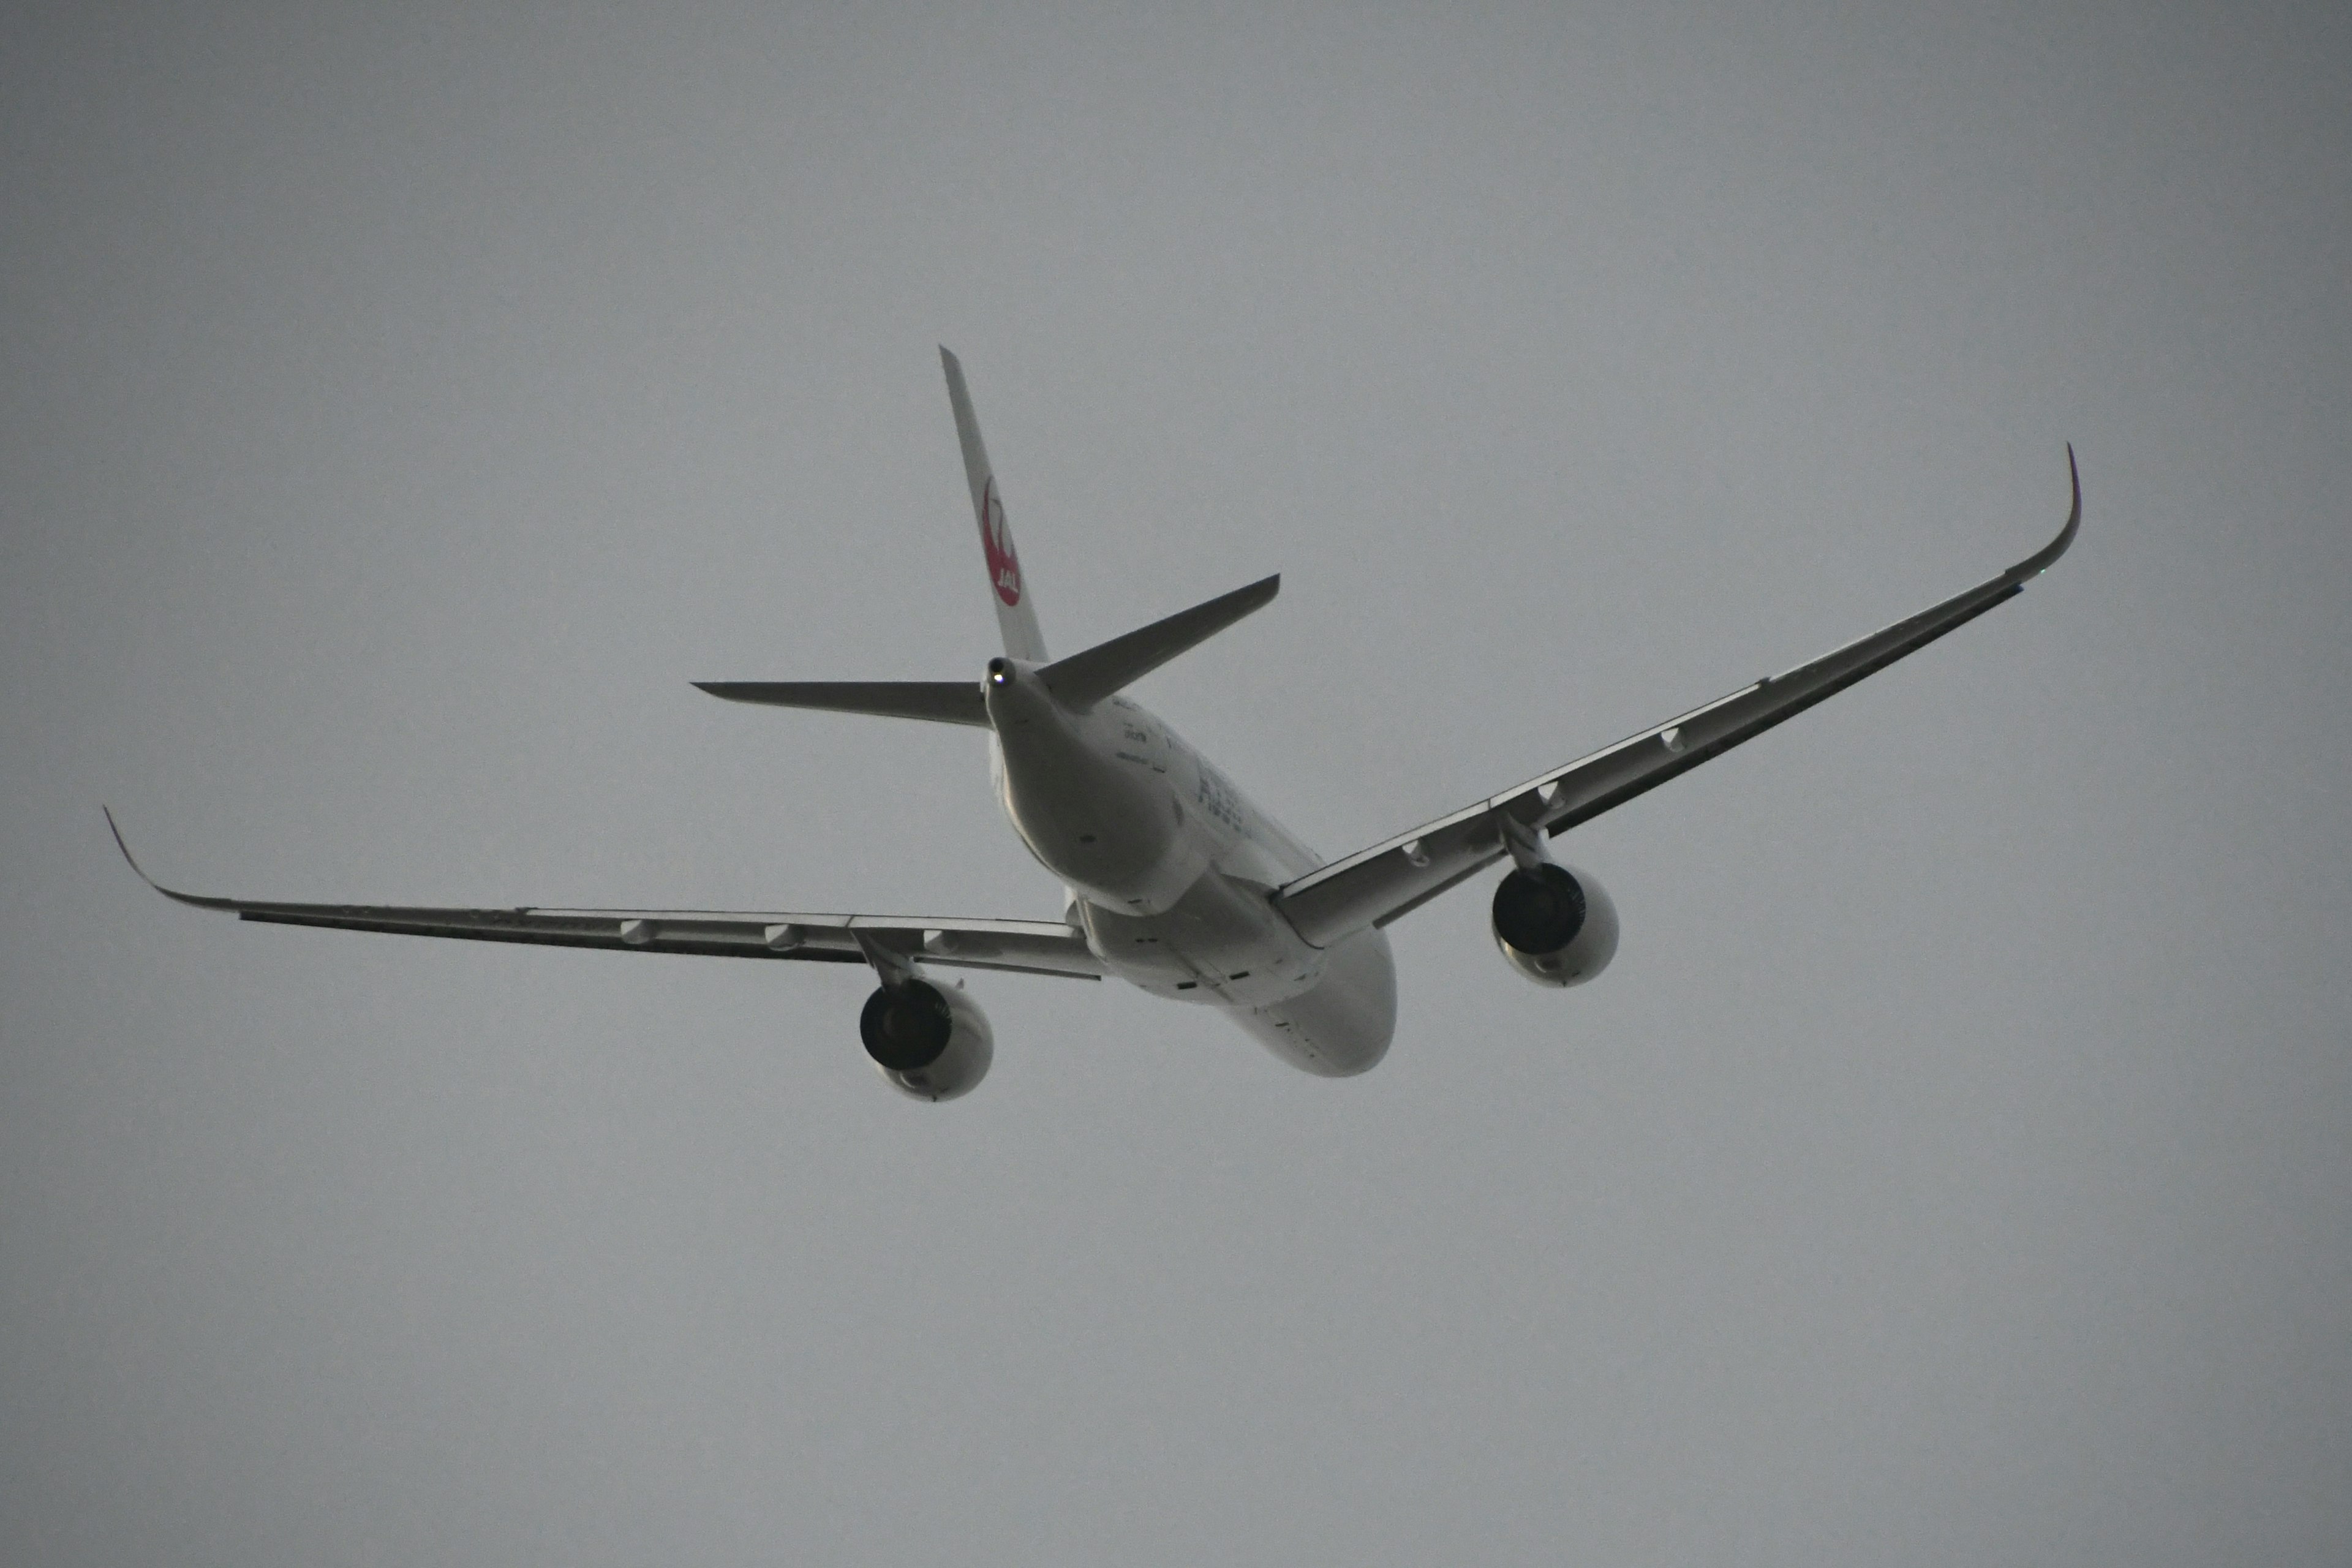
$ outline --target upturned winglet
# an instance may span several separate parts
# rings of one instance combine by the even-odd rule
[[[2012,574],[2021,581],[2044,572],[2068,551],[2078,531],[2082,513],[2082,494],[2079,472],[2074,449],[2070,441],[2066,446],[2072,491],[2072,505],[2068,518],[2057,537],[2042,550],[2012,569]]]
[[[170,889],[155,881],[136,861],[109,808],[101,805],[101,812],[123,858],[132,871],[152,889],[168,899],[194,907],[217,910],[228,910],[236,908],[233,900],[191,894]]]

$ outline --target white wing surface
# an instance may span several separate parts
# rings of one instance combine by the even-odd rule
[[[2018,594],[2066,551],[2080,526],[2081,491],[2071,445],[2068,452],[2074,506],[2056,539],[2034,555],[1965,593],[1794,669],[1761,680],[1605,749],[1319,868],[1277,890],[1275,900],[1307,941],[1325,947],[1355,931],[1387,924],[1497,860],[1504,853],[1502,815],[1555,836],[1672,779],[1853,684]]]
[[[660,910],[474,909],[279,902],[194,895],[162,887],[137,866],[109,812],[107,821],[132,869],[163,896],[194,907],[227,911],[251,921],[481,941],[648,952],[864,964],[872,946],[895,961],[1096,979],[1105,972],[1076,927],[1051,921],[814,913]]]

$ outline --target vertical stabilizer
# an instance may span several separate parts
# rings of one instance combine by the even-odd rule
[[[942,345],[940,353],[1005,653],[1013,658],[1044,663],[1047,658],[1044,640],[1006,520],[1003,501],[976,421],[961,368],[955,355]]]

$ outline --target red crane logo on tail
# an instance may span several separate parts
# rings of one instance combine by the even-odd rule
[[[1000,499],[995,491],[992,475],[985,483],[982,508],[981,529],[985,557],[992,585],[1000,600],[1007,606],[1018,605],[1023,595],[1020,570]]]

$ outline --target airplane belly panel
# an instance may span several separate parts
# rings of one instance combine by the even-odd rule
[[[1063,713],[1026,675],[989,689],[988,708],[999,739],[992,764],[1000,801],[1019,837],[1039,862],[1092,902],[1145,916],[1165,911],[1209,866],[1209,846],[1190,833],[1162,765],[1155,765],[1154,753],[1126,738],[1130,730],[1149,735],[1126,719],[1134,707],[1119,699],[1087,715]]]
[[[1319,1077],[1349,1077],[1368,1071],[1383,1058],[1393,1037],[1396,1015],[1394,970],[1387,938],[1384,932],[1370,930],[1346,939],[1328,952],[1322,975],[1310,989],[1279,1003],[1234,1010],[1231,1015],[1241,1027],[1290,1066]]]
[[[1179,999],[1244,1007],[1274,1004],[1308,990],[1322,973],[1326,954],[1301,941],[1270,904],[1270,888],[1209,870],[1166,910],[1155,914],[1129,914],[1087,901],[1078,911],[1094,949],[1114,973],[1148,991]]]

